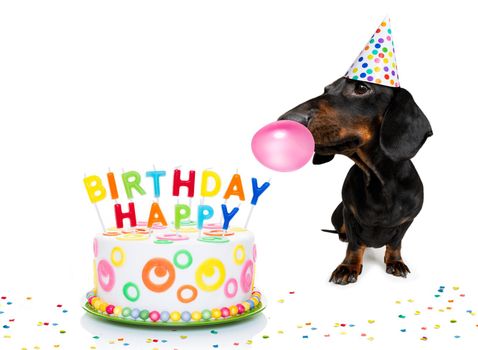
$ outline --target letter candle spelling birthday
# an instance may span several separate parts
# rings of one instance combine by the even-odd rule
[[[133,199],[134,194],[144,196],[146,192],[141,174],[136,171],[123,171],[121,175],[124,191],[128,199],[127,210],[117,201],[120,196],[115,178],[115,174],[108,169],[106,176],[108,188],[104,186],[101,178],[96,175],[84,176],[83,181],[89,200],[95,207],[102,229],[106,231],[97,203],[107,198],[109,189],[110,198],[114,201],[114,211],[117,228],[123,228],[125,219],[129,220],[130,227],[135,227],[137,223],[136,209]],[[177,236],[182,224],[190,226],[192,222],[190,219],[192,211],[191,200],[188,205],[179,203],[180,188],[184,187],[187,191],[187,195],[190,200],[194,197],[195,187],[196,171],[190,170],[187,178],[181,177],[181,169],[175,168],[173,174],[173,197],[178,197],[174,209],[174,227]],[[201,201],[197,208],[197,221],[196,225],[199,231],[200,238],[205,221],[213,218],[215,212],[212,206],[204,204],[204,199],[217,196],[221,190],[221,178],[217,172],[207,169],[201,173],[200,192]],[[245,200],[245,194],[242,179],[237,169],[227,186],[223,196],[224,202],[221,206],[222,224],[223,234],[229,229],[231,221],[238,214],[241,202]],[[145,177],[152,180],[152,192],[154,197],[149,214],[147,225],[150,229],[157,223],[164,227],[168,226],[168,222],[159,204],[159,199],[162,192],[161,185],[162,179],[168,174],[163,170],[158,170],[153,166],[154,170],[145,172]],[[270,179],[259,186],[257,178],[252,178],[252,192],[251,207],[245,225],[246,229],[252,214],[253,210],[257,204],[258,200],[270,185]],[[237,206],[231,209],[227,207],[228,198],[235,196],[241,201]]]

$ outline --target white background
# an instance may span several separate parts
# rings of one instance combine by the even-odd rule
[[[0,349],[41,348],[124,348],[118,337],[124,337],[133,349],[170,349],[223,348],[293,349],[354,347],[359,348],[436,348],[437,344],[469,349],[478,339],[478,319],[465,310],[478,311],[478,286],[476,282],[477,234],[475,225],[477,189],[474,169],[477,127],[475,75],[477,62],[475,11],[466,2],[346,1],[234,2],[214,1],[138,2],[116,1],[14,1],[0,4],[0,293],[14,304],[0,303]],[[212,166],[225,181],[238,168],[246,182],[252,175],[264,180],[272,176],[272,185],[260,201],[249,227],[256,232],[259,261],[256,282],[268,299],[267,311],[249,322],[221,328],[216,336],[209,329],[180,331],[187,339],[170,330],[125,328],[93,320],[80,309],[80,299],[92,286],[92,238],[100,226],[82,185],[83,173],[105,175],[109,167],[119,175],[122,170],[150,171],[153,164],[170,172],[176,164],[199,171]],[[425,205],[403,241],[403,256],[413,273],[405,280],[386,275],[382,249],[367,251],[363,272],[357,284],[342,287],[328,283],[329,275],[343,258],[346,246],[333,235],[320,232],[320,228],[331,228],[330,215],[340,201],[341,185],[352,162],[343,156],[321,167],[309,165],[294,173],[276,173],[262,167],[253,157],[249,145],[255,131],[301,102],[321,94],[324,86],[342,76],[387,13],[391,18],[401,85],[410,91],[431,122],[435,134],[413,160],[425,185]],[[47,319],[59,323],[56,329],[36,324]],[[168,339],[168,343],[145,343],[146,338]],[[440,284],[446,286],[442,298],[434,297]],[[100,204],[106,218],[112,203]],[[64,315],[55,305],[60,303],[70,311]],[[436,309],[452,305],[454,309],[441,313]],[[333,327],[337,321],[348,327]],[[68,332],[59,335],[58,326]]]

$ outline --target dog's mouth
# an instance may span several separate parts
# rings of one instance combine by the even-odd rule
[[[352,136],[345,139],[334,141],[336,142],[318,143],[315,144],[315,152],[322,155],[329,155],[341,153],[342,154],[346,154],[353,153],[360,145],[361,141],[357,136]]]

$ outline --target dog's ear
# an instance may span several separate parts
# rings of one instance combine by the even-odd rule
[[[412,95],[406,90],[402,88],[397,88],[384,116],[380,132],[380,143],[381,147],[387,156],[396,161],[410,159],[417,153],[428,137],[433,135],[432,129],[428,120],[413,99]]]
[[[319,155],[318,153],[314,153],[313,159],[312,162],[314,165],[318,165],[326,163],[330,161],[334,158],[334,155]]]

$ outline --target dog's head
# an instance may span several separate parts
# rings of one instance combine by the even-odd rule
[[[308,127],[314,138],[316,146],[313,164],[320,164],[332,160],[335,154],[353,155],[358,149],[379,146],[388,157],[396,161],[410,159],[416,154],[428,137],[432,135],[432,129],[426,117],[414,101],[410,93],[402,88],[392,88],[380,85],[345,78],[341,78],[325,88],[324,94],[301,104],[281,116],[278,120],[294,120]]]

